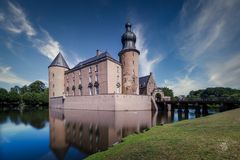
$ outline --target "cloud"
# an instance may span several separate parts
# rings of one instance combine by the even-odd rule
[[[29,21],[27,19],[25,14],[22,9],[18,6],[9,1],[8,0],[8,4],[9,10],[8,8],[8,13],[5,18],[3,14],[4,13],[0,13],[0,22],[2,22],[3,28],[7,30],[12,33],[16,34],[25,33],[28,37],[34,36],[37,34],[35,30],[31,25]]]
[[[209,66],[207,66],[209,69],[208,73],[210,78],[209,81],[212,82],[213,82],[219,86],[221,86],[225,85],[231,87],[240,87],[240,80],[239,82],[240,76],[240,53],[234,55],[228,59],[223,60],[221,63],[217,63],[209,64]]]
[[[42,55],[47,57],[48,59],[52,61],[57,55],[60,51],[64,56],[65,57],[67,57],[63,50],[63,49],[59,42],[52,37],[45,29],[41,28],[38,30],[32,26],[26,15],[23,10],[20,6],[9,1],[8,4],[7,17],[5,17],[3,13],[0,13],[0,23],[3,28],[11,33],[16,34],[25,34],[28,38],[28,39],[32,44],[32,46],[38,50]],[[77,58],[74,56],[75,58],[66,58],[70,66],[74,66],[74,63],[72,63],[72,60]],[[8,50],[9,48],[12,52],[13,51],[13,47],[10,43],[6,43]],[[77,57],[78,59],[82,59],[78,57]]]
[[[162,60],[163,60],[163,55],[159,54],[154,58],[153,59],[149,59],[148,57],[149,53],[148,48],[147,48],[145,43],[145,39],[143,35],[143,30],[142,25],[139,24],[135,27],[134,31],[136,35],[137,39],[136,43],[136,47],[140,52],[140,58],[139,56],[140,64],[140,76],[148,75],[151,71],[152,73],[154,69],[154,66]]]
[[[205,1],[199,0],[197,1],[185,1],[179,16],[179,29],[175,38],[176,39],[177,51],[180,54],[186,65],[186,70],[185,77],[181,79],[177,77],[172,80],[166,82],[172,82],[173,86],[178,93],[186,93],[191,90],[199,88],[196,87],[201,87],[218,86],[238,88],[240,87],[239,78],[240,80],[240,55],[239,57],[240,49],[240,21],[238,21],[236,17],[240,17],[240,0],[234,0],[227,1],[223,0],[209,0]],[[190,75],[194,70],[195,74]],[[204,78],[207,77],[207,80]]]
[[[186,77],[178,77],[173,80],[166,80],[161,84],[160,85],[160,86],[167,87],[173,90],[174,91],[174,95],[177,96],[182,95],[186,95],[190,92],[189,91],[193,90],[197,90],[198,89],[203,88],[204,84],[199,83],[199,82],[200,81],[189,78],[189,76],[184,76]]]
[[[0,22],[5,20],[4,14],[2,13],[0,13]]]
[[[34,47],[38,49],[39,52],[43,55],[47,57],[51,60],[52,60],[56,57],[59,52],[64,53],[62,49],[62,47],[61,47],[59,42],[53,39],[47,31],[43,29],[41,29],[41,33],[43,33],[40,35],[43,35],[42,38],[38,38],[32,39],[33,45]]]
[[[21,86],[30,84],[31,82],[22,78],[17,76],[16,74],[11,71],[11,67],[7,66],[9,67],[1,67],[0,65],[0,82],[2,82],[10,84],[21,85]]]

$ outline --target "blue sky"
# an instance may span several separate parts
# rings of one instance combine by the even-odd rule
[[[166,0],[150,1],[112,1],[106,0],[94,1],[90,0],[86,1],[64,1],[54,0],[50,1],[46,0],[39,1],[25,0],[2,0],[0,3],[0,86],[8,89],[15,85],[21,86],[32,82],[36,80],[41,80],[46,83],[48,78],[48,66],[59,51],[63,53],[68,63],[71,67],[75,65],[80,61],[91,57],[95,55],[96,49],[109,52],[114,58],[118,59],[117,55],[121,48],[121,36],[125,30],[124,26],[127,21],[131,22],[137,37],[137,48],[141,51],[140,60],[140,75],[145,75],[152,71],[159,87],[166,86],[174,90],[176,95],[186,94],[190,91],[202,88],[219,86],[240,88],[240,4],[240,0],[201,0],[187,1],[175,0],[170,1]]]

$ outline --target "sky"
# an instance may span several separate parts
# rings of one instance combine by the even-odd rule
[[[168,87],[172,89],[176,95],[186,95],[192,90],[202,89],[208,87],[230,87],[240,89],[240,0],[234,0],[144,0],[128,1],[123,0],[119,1],[101,0],[96,1],[90,0],[85,1],[71,0],[43,0],[39,1],[25,0],[0,0],[0,87],[8,89],[16,85],[20,86],[27,85],[36,80],[40,80],[47,84],[48,82],[48,67],[52,61],[59,52],[63,54],[69,66],[72,67],[81,61],[87,59],[96,55],[96,50],[106,51],[110,53],[114,58],[118,60],[118,54],[122,47],[121,40],[121,36],[125,31],[124,27],[126,22],[130,21],[137,38],[136,46],[140,53],[140,68],[139,75],[143,76],[153,72],[156,83],[159,87]]]

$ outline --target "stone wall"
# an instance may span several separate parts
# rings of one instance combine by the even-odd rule
[[[74,109],[95,110],[100,110],[119,111],[125,111],[130,110],[128,111],[139,110],[152,110],[152,107],[151,96],[139,95],[133,95],[113,94],[109,94],[107,95],[87,96],[70,96],[65,98],[64,103],[64,108],[67,109]],[[53,99],[50,99],[50,107],[55,108],[57,108],[57,106],[62,106],[58,103],[62,102],[60,100],[58,101],[56,100],[57,98]],[[56,102],[58,105],[55,105]]]

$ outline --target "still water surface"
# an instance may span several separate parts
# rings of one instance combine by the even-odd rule
[[[163,112],[139,111],[128,111],[122,112],[100,111],[72,110],[48,110],[28,112],[21,113],[13,112],[6,113],[0,112],[0,159],[8,160],[9,159],[38,159],[45,160],[53,159],[51,160],[60,159],[82,159],[93,153],[104,150],[111,146],[120,142],[122,138],[134,133],[138,133],[155,125],[175,122],[180,120],[196,118],[195,111],[196,110],[190,109],[188,113],[180,113],[176,110],[172,112]],[[215,113],[215,111],[208,110],[210,114]]]

